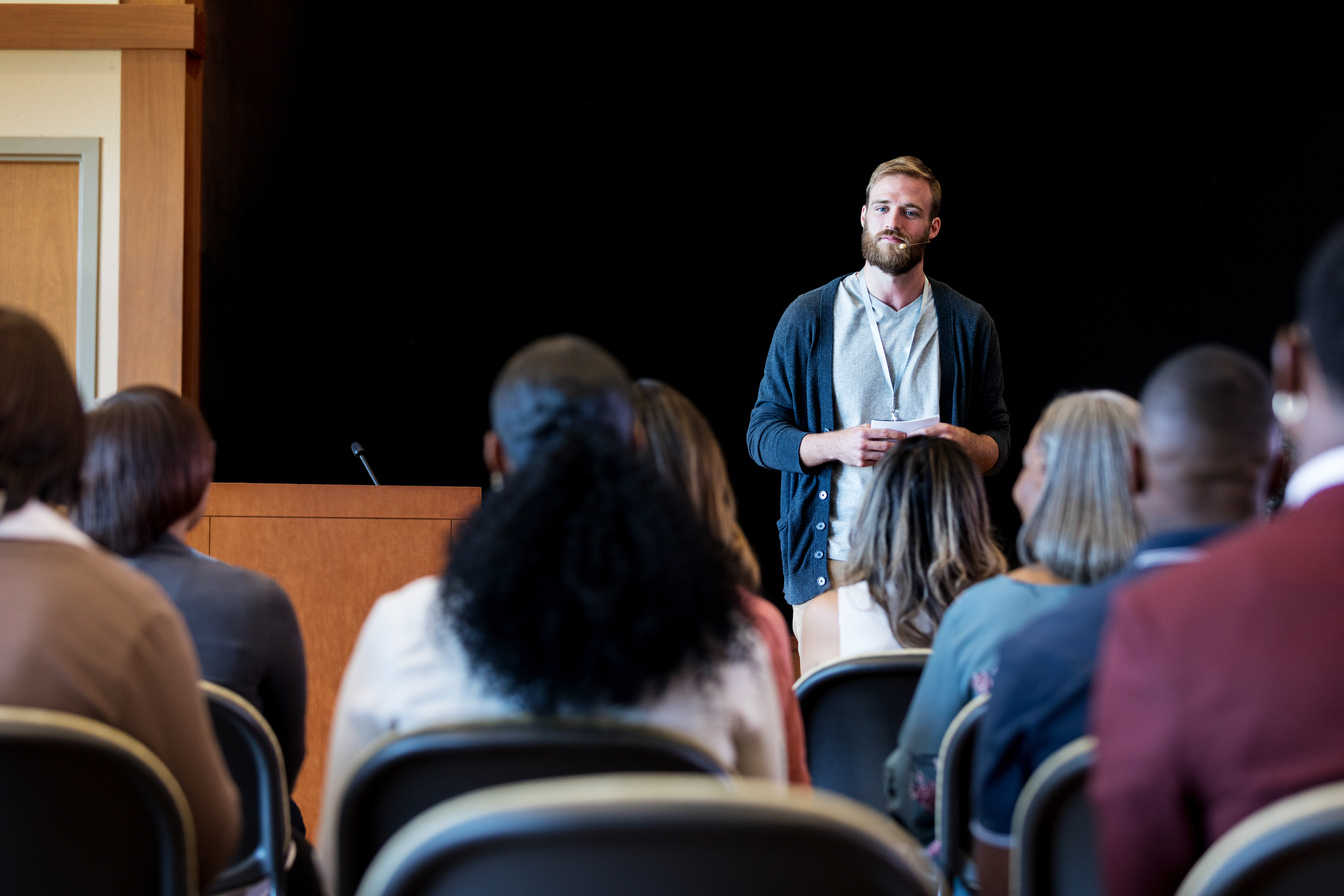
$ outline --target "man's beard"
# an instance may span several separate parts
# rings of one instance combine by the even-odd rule
[[[898,276],[909,272],[922,260],[931,228],[926,228],[926,232],[912,242],[922,244],[914,245],[883,242],[879,238],[883,235],[900,236],[890,229],[874,235],[865,228],[861,236],[861,248],[864,259],[872,265],[890,276]]]

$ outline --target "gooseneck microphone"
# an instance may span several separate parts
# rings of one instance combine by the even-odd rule
[[[381,485],[374,474],[365,456],[365,450],[360,442],[356,441],[351,444],[352,453],[361,461],[369,476],[375,486]]]

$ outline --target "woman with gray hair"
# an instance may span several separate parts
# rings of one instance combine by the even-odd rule
[[[932,841],[937,754],[944,734],[959,710],[974,697],[991,691],[1001,642],[1038,615],[1066,602],[1078,587],[1104,578],[1119,570],[1130,557],[1141,533],[1130,495],[1130,456],[1137,433],[1139,406],[1135,400],[1112,390],[1072,393],[1052,401],[1036,425],[1023,452],[1023,467],[1012,493],[1024,520],[1017,546],[1023,566],[969,588],[948,609],[933,641],[932,651],[903,725],[898,747],[886,763],[888,810],[925,844]]]

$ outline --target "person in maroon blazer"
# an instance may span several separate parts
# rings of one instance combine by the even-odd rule
[[[1103,643],[1090,723],[1100,742],[1089,787],[1097,812],[1103,867],[1108,895],[1172,893],[1204,849],[1245,816],[1280,798],[1318,784],[1344,779],[1344,549],[1344,226],[1325,240],[1305,272],[1299,294],[1299,323],[1281,332],[1274,349],[1275,413],[1296,444],[1303,462],[1289,481],[1282,517],[1221,541],[1204,560],[1146,578],[1118,593]]]

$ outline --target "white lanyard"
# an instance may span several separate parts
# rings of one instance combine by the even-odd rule
[[[884,377],[892,394],[892,403],[891,420],[900,420],[897,396],[897,391],[908,369],[915,348],[920,317],[922,312],[923,292],[921,292],[915,314],[915,322],[912,330],[911,345],[899,379],[893,382],[893,376],[879,329],[873,304],[874,298],[867,286],[865,275],[861,269],[858,275],[864,288],[865,307],[871,333]]]
[[[1150,549],[1140,552],[1134,559],[1134,566],[1139,569],[1194,562],[1205,557],[1206,551],[1196,547],[1171,547]]]

